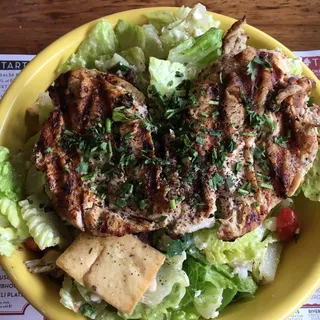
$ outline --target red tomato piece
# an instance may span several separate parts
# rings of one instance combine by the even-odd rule
[[[292,209],[288,207],[284,207],[280,212],[277,218],[276,231],[281,241],[288,241],[292,239],[296,233],[296,232],[298,228],[298,218],[296,212]]]
[[[28,237],[30,238],[27,238],[24,242],[25,247],[30,250],[33,251],[37,251],[35,252],[41,251],[37,244],[35,242],[33,238],[32,237]]]

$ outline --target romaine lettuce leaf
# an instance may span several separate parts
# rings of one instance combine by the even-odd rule
[[[259,259],[254,260],[252,273],[255,280],[257,281],[261,281],[265,284],[273,281],[275,277],[278,265],[280,261],[280,257],[282,249],[282,243],[278,242],[273,243],[269,243],[265,251],[265,254]]]
[[[49,117],[54,107],[52,99],[50,97],[48,92],[43,92],[39,94],[38,101],[37,101],[39,108],[39,122],[41,126],[45,120],[46,121]]]
[[[151,320],[166,319],[165,316],[171,316],[172,310],[177,308],[186,291],[186,287],[190,284],[186,274],[182,269],[186,256],[185,251],[182,255],[167,259],[159,271],[156,278],[156,287],[146,292],[131,315],[125,314],[118,312],[101,299],[90,292],[85,288],[67,276],[64,278],[63,286],[60,291],[61,302],[65,307],[94,319],[136,319]],[[174,317],[171,319],[179,319]]]
[[[235,262],[245,262],[254,260],[265,254],[265,249],[268,244],[278,241],[277,237],[271,233],[265,238],[266,229],[262,226],[261,226],[239,238],[232,242],[219,240],[216,233],[218,226],[211,229],[204,229],[195,233],[194,237],[197,248],[205,254],[207,260],[212,264],[223,264]]]
[[[136,46],[135,46],[128,49],[120,52],[120,56],[121,56],[132,66],[134,66],[138,73],[139,72],[144,72],[146,69],[144,52],[143,51],[140,47]]]
[[[176,46],[183,41],[191,37],[197,37],[203,34],[207,31],[212,27],[217,28],[220,23],[214,20],[212,16],[206,12],[206,8],[201,4],[197,4],[189,12],[189,8],[182,8],[180,14],[178,12],[177,16],[183,18],[178,20],[171,23],[162,29],[162,33],[160,36],[165,52],[168,53],[170,49]]]
[[[142,298],[131,315],[123,314],[119,314],[125,319],[137,319],[152,320],[165,319],[164,317],[171,314],[171,308],[175,309],[178,308],[180,302],[184,296],[186,291],[186,288],[189,284],[189,280],[187,275],[182,269],[183,263],[187,257],[185,252],[178,256],[178,255],[172,258],[167,258],[164,264],[159,271],[156,278],[156,287],[154,291],[147,291]]]
[[[289,69],[290,76],[291,75],[302,75],[303,70],[302,65],[302,59],[300,58],[287,58]]]
[[[107,22],[106,20],[102,19],[96,25],[85,40],[81,44],[77,52],[71,55],[67,61],[59,68],[58,72],[59,74],[75,69],[83,67],[90,68],[94,68],[95,64],[95,61],[101,59],[99,58],[105,57],[106,60],[111,58],[118,48],[118,41],[113,29],[112,25]]]
[[[163,48],[162,43],[154,26],[150,24],[147,24],[142,26],[143,30],[145,34],[146,43],[145,44],[144,52],[146,59],[146,63],[148,66],[149,62],[149,58],[151,57],[155,57],[160,59],[164,59],[166,56]]]
[[[167,60],[161,60],[151,57],[149,66],[150,78],[150,84],[149,88],[154,86],[158,91],[161,95],[165,95],[170,96],[177,86],[185,80],[190,80],[194,79],[197,75],[199,71],[197,68],[191,67],[187,67],[182,64],[175,62],[171,62]]]
[[[16,173],[11,163],[11,157],[8,149],[0,146],[0,225],[2,232],[0,239],[1,243],[0,254],[9,255],[14,252],[15,244],[11,242],[14,238],[16,244],[19,243],[26,238],[29,234],[26,224],[21,215],[21,211],[17,203],[21,196],[21,179]]]
[[[10,153],[8,149],[4,147],[0,146],[0,194],[5,197],[15,201],[18,200],[21,195],[21,187],[18,182],[17,179],[17,175],[16,177],[15,172],[10,160]]]
[[[17,248],[17,244],[21,242],[18,237],[17,233],[15,229],[11,227],[0,227],[0,254],[3,255],[10,257],[12,256]]]
[[[37,169],[34,163],[32,165],[28,171],[25,182],[25,187],[26,195],[29,196],[33,194],[40,194],[45,191],[44,190],[45,182],[46,184],[45,174]]]
[[[127,60],[125,59],[120,55],[116,53],[111,57],[113,58],[106,60],[104,59],[106,58],[101,58],[100,60],[96,60],[95,63],[95,67],[99,70],[104,72],[109,70],[118,65],[130,68],[130,66]]]
[[[187,293],[181,303],[180,307],[183,311],[187,307],[193,306],[201,316],[207,319],[217,317],[219,313],[233,298],[237,292],[244,292],[253,295],[257,288],[255,281],[249,276],[244,279],[240,278],[237,274],[234,274],[233,269],[227,265],[223,264],[210,265],[197,260],[190,256],[189,256],[185,263],[185,269],[189,277],[190,285],[187,289]]]
[[[205,67],[214,61],[221,56],[221,52],[223,32],[221,29],[210,28],[205,34],[196,38],[191,37],[184,41],[176,47],[170,50],[168,60],[172,62],[178,62],[185,65],[194,66],[200,69]]]
[[[301,187],[302,190],[306,198],[307,198],[313,201],[320,201],[320,178],[319,180],[320,174],[320,149],[317,154],[316,158],[312,167],[307,174],[305,178],[305,180]]]
[[[22,240],[26,239],[29,235],[28,227],[22,217],[20,208],[16,202],[10,199],[4,197],[0,198],[0,215],[7,218],[7,219],[10,223],[17,231],[17,236],[18,236],[20,240]]]
[[[57,216],[52,212],[46,212],[43,208],[47,199],[40,198],[40,196],[32,195],[26,199],[19,202],[23,219],[25,220],[28,227],[30,233],[34,240],[41,250],[43,250],[46,248],[58,245],[64,247],[69,243],[69,234],[65,226],[59,221]]]
[[[177,19],[173,14],[172,12],[161,10],[157,11],[155,11],[147,13],[146,16],[148,20],[149,23],[154,26],[156,30],[160,33],[161,32],[163,27],[167,26],[177,20]]]
[[[146,41],[146,37],[142,27],[137,25],[131,24],[128,22],[120,19],[117,23],[114,30],[117,39],[119,43],[119,50],[121,51],[129,49],[136,46],[140,47],[142,49],[146,48],[145,47]]]

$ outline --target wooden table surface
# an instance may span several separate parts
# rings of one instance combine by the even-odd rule
[[[117,0],[112,1],[102,0],[0,0],[0,53],[15,53],[36,54],[56,39],[74,28],[99,17],[124,10],[154,6],[193,6],[196,2],[188,0],[160,0],[156,2],[149,0],[129,0],[125,1]],[[266,32],[293,50],[305,50],[320,49],[320,0],[223,0],[217,1],[209,0],[202,2],[209,10],[236,18],[240,18],[246,13],[248,23]]]

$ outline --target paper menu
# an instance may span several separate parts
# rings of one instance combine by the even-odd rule
[[[45,320],[45,318],[28,303],[10,281],[0,266],[0,320]],[[2,97],[5,91],[16,76],[23,68],[34,56],[32,55],[0,55],[0,98]],[[291,317],[287,320],[320,320],[320,289],[311,297],[311,299]],[[301,57],[305,64],[309,66],[318,77],[320,80],[320,50],[316,51],[307,51],[295,52],[297,56]]]

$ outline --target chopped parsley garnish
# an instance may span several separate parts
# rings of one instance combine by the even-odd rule
[[[48,147],[45,149],[45,153],[52,153],[53,151],[54,150],[50,147]]]
[[[202,138],[198,137],[196,137],[196,142],[201,145],[204,145],[204,140]]]
[[[142,211],[143,210],[146,208],[147,204],[146,205],[146,200],[140,200],[139,203],[139,207]]]
[[[185,234],[183,238],[179,240],[175,240],[171,242],[168,246],[167,251],[167,256],[170,258],[175,257],[173,256],[179,255],[189,248],[193,243],[193,235],[191,234]]]
[[[119,165],[122,166],[127,166],[134,165],[136,163],[135,158],[133,154],[129,154],[123,153],[122,154],[119,161]]]
[[[258,177],[262,179],[267,181],[270,180],[270,177],[269,177],[258,172],[256,173],[257,177]]]
[[[82,161],[78,167],[77,166],[76,171],[80,173],[85,174],[88,172],[89,164],[88,162]]]
[[[272,67],[271,63],[265,60],[263,60],[258,56],[257,56],[247,64],[247,75],[249,75],[251,76],[251,80],[254,80],[256,75],[258,71],[258,66],[260,65],[265,67],[271,69]]]
[[[169,199],[169,205],[170,209],[176,209],[176,203],[175,199],[171,199],[170,201]]]
[[[274,140],[275,143],[279,145],[279,146],[283,148],[287,148],[288,138],[282,137],[284,136],[278,136],[280,137],[275,137]]]
[[[307,103],[307,106],[310,107],[311,107],[315,104],[314,97],[310,97]]]
[[[273,187],[271,184],[265,183],[260,183],[260,185],[259,183],[260,187],[268,189],[271,189],[272,191]]]
[[[228,143],[227,150],[230,154],[231,153],[234,151],[236,145],[236,141],[234,137],[232,137],[229,144]]]
[[[259,208],[260,204],[259,202],[255,202],[254,201],[253,206],[257,208],[258,206]]]
[[[239,135],[244,136],[255,137],[256,135],[256,133],[252,132],[243,132]]]
[[[165,221],[167,218],[167,216],[165,215],[161,215],[163,216],[160,216],[159,220],[161,221]]]
[[[112,120],[115,122],[126,122],[130,120],[126,115],[124,112],[126,108],[123,106],[119,107],[114,108],[112,115]]]
[[[246,195],[250,193],[248,192],[250,191],[240,188],[238,189],[238,193],[242,195]]]
[[[255,194],[256,191],[252,186],[250,182],[246,182],[237,190],[240,195],[246,195],[252,192],[254,192]]]
[[[234,170],[235,175],[237,175],[240,171],[242,167],[242,164],[239,162],[238,161],[235,165]]]
[[[175,72],[175,77],[183,77],[184,75],[182,72],[178,71]]]
[[[265,157],[265,149],[264,145],[259,145],[261,146],[256,146],[256,148],[254,148],[253,152],[253,156],[255,160],[260,160]]]
[[[216,111],[212,113],[212,118],[214,118],[218,116],[220,114],[218,113],[220,112]]]
[[[209,135],[217,137],[218,139],[222,139],[221,138],[223,134],[222,131],[218,130],[214,130],[208,129],[206,131]]]
[[[132,136],[132,134],[133,133],[129,132],[123,136],[123,138],[125,141],[129,140]]]
[[[207,102],[209,103],[207,104],[212,105],[219,105],[219,101],[217,100],[211,100]]]
[[[232,188],[234,185],[234,181],[229,177],[227,177],[226,180],[226,185],[229,187],[227,188]]]
[[[219,154],[216,148],[213,148],[212,155],[211,154],[212,160],[212,164],[216,165],[219,168],[217,169],[221,169],[225,160],[227,156],[227,152],[221,149],[221,152]]]
[[[121,198],[117,199],[117,200],[115,204],[120,207],[123,208],[127,205],[127,202],[125,198]]]
[[[106,133],[111,133],[112,120],[110,118],[106,118],[105,125],[106,129]]]
[[[202,117],[208,118],[209,117],[207,113],[203,112],[200,113]]]
[[[168,87],[171,87],[173,85],[173,81],[171,79],[167,84]]]
[[[209,179],[209,186],[213,189],[217,189],[218,187],[223,185],[224,184],[224,180],[222,176],[217,173],[216,173],[211,177],[213,178]]]

